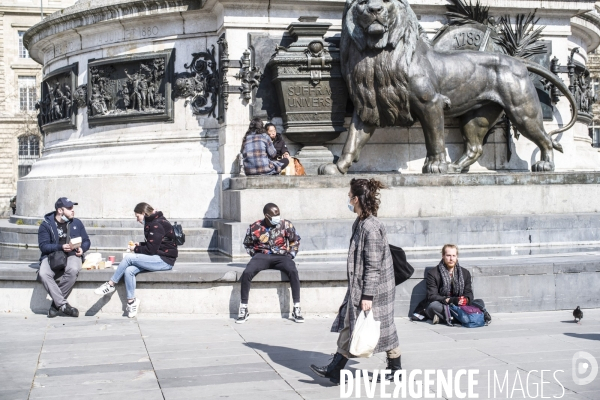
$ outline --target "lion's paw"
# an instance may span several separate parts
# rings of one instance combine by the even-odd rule
[[[554,171],[555,167],[554,163],[550,161],[539,161],[532,165],[532,172],[550,172]]]
[[[330,163],[326,164],[322,164],[318,169],[318,174],[321,175],[341,175],[341,173],[338,168],[336,164]]]
[[[424,165],[422,171],[423,173],[430,174],[444,174],[448,173],[448,164],[446,161],[432,160],[427,160]]]
[[[457,164],[451,163],[452,164],[448,164],[448,173],[455,174],[462,173],[463,171],[462,167],[458,166]],[[468,170],[468,166],[466,169]]]

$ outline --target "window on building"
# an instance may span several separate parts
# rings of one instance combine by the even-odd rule
[[[20,111],[35,111],[36,95],[36,80],[35,76],[19,76],[18,79],[20,109]]]
[[[19,42],[19,58],[30,58],[29,55],[28,51],[25,47],[23,42],[23,38],[25,33],[25,31],[20,31],[18,32]]]
[[[598,95],[600,98],[600,78],[593,78],[593,86],[594,94]]]
[[[18,177],[20,178],[26,176],[30,171],[34,162],[40,157],[40,141],[38,136],[32,135],[19,137],[18,170]]]
[[[588,129],[589,129],[589,135],[592,140],[592,146],[595,147],[600,147],[600,126],[596,126],[594,122],[592,122]]]

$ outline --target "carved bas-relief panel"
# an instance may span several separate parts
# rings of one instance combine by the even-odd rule
[[[165,52],[145,53],[121,57],[96,60],[90,60],[88,67],[87,101],[88,109],[88,119],[90,127],[112,124],[119,124],[152,121],[173,121],[173,111],[171,95],[171,85],[173,69],[174,50]]]
[[[78,63],[58,69],[45,77],[42,82],[41,93],[41,99],[35,104],[38,111],[38,124],[44,133],[68,129],[76,129],[76,117],[77,113],[76,108],[73,103],[73,89],[77,87]]]

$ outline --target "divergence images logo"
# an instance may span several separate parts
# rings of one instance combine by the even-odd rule
[[[581,386],[586,385],[592,382],[596,377],[598,373],[598,363],[596,359],[589,353],[583,351],[579,351],[574,354],[572,361],[572,372],[574,383]]]

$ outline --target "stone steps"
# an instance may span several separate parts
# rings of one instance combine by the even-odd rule
[[[408,249],[433,249],[438,252],[445,243],[456,243],[461,248],[503,248],[522,245],[531,246],[592,243],[600,243],[600,214],[591,213],[581,214],[485,216],[453,218],[379,218],[385,225],[389,243]],[[300,252],[306,254],[317,254],[346,253],[352,229],[353,220],[334,219],[321,221],[309,220],[292,220],[297,233],[301,236]],[[219,251],[233,257],[246,256],[242,242],[249,224],[244,222],[218,221],[213,224],[219,233]]]
[[[475,298],[483,298],[490,313],[562,310],[572,310],[578,305],[584,308],[600,307],[600,293],[596,289],[600,284],[600,251],[576,252],[568,249],[561,253],[533,255],[501,256],[462,256],[459,263],[471,271]],[[240,298],[240,278],[246,263],[228,262],[177,262],[173,271],[139,274],[136,295],[141,298],[141,313],[196,314],[210,316],[230,316],[236,314]],[[345,262],[338,259],[319,259],[297,257],[297,264],[301,283],[302,309],[308,315],[335,315],[344,297],[347,286]],[[46,313],[50,304],[42,285],[35,281],[37,263],[0,261],[0,312],[27,312]],[[83,270],[68,301],[86,315],[94,315],[99,312],[119,313],[123,311],[125,301],[124,284],[118,285],[117,294],[100,298],[93,293],[94,289],[109,279],[113,270]],[[287,276],[277,271],[269,270],[260,273],[253,280],[250,304],[251,314],[288,314],[292,304]],[[427,269],[436,265],[439,259],[414,259],[409,255],[409,260],[415,268],[414,276],[396,289],[395,314],[406,317],[425,296],[426,286],[424,279]]]
[[[142,230],[138,223],[138,227],[134,228],[100,227],[86,226],[86,231],[90,238],[92,245],[90,251],[99,251],[108,250],[120,252],[125,250],[129,241],[143,241],[144,239]],[[5,245],[32,248],[36,248],[38,244],[37,231],[38,233],[38,225],[22,225],[12,224],[7,221],[0,221],[0,245]],[[217,250],[217,234],[215,229],[211,228],[196,227],[189,228],[183,225],[186,236],[186,240],[185,245],[180,247],[180,252],[204,252],[213,250]],[[11,215],[11,220],[15,217]]]

